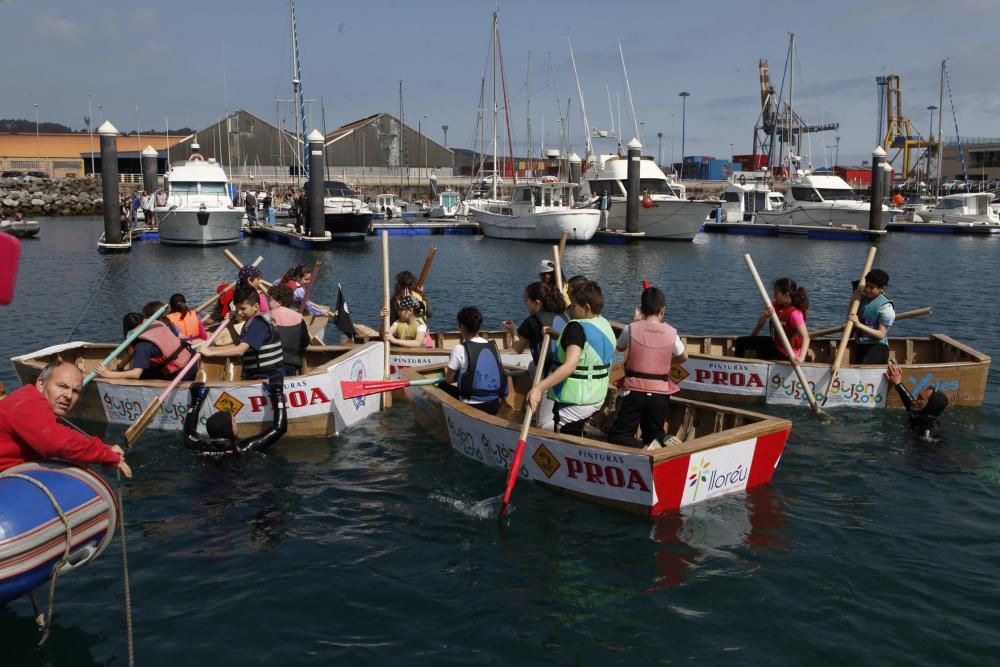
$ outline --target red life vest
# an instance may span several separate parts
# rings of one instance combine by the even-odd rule
[[[628,354],[625,364],[625,376],[623,388],[630,390],[659,394],[674,394],[680,389],[670,378],[674,344],[677,338],[677,331],[668,324],[642,320],[629,324],[630,340]]]
[[[788,306],[780,307],[774,306],[776,314],[787,337],[795,353],[802,348],[803,338],[796,327],[791,324],[791,316],[794,311],[798,310],[794,305],[790,304]],[[787,352],[777,332],[772,331],[772,338],[775,348],[787,357]],[[805,313],[803,313],[803,319],[805,319]]]
[[[184,316],[179,313],[173,312],[167,314],[168,319],[179,329],[181,338],[186,342],[198,341],[202,340],[200,333],[200,320],[194,310],[188,309]]]
[[[149,328],[138,336],[139,339],[152,343],[161,351],[160,356],[151,358],[150,363],[153,370],[159,370],[163,375],[170,376],[174,375],[184,367],[193,355],[190,350],[166,324],[156,321]]]

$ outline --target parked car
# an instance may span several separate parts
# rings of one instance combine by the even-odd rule
[[[26,172],[14,170],[4,171],[5,172],[0,173],[0,177],[5,178],[22,178],[26,176]]]
[[[40,179],[48,179],[51,177],[46,172],[38,171],[28,171],[25,176]]]

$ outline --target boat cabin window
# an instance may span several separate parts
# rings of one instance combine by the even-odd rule
[[[543,192],[544,202],[543,206],[552,206],[552,189],[544,189]]]
[[[949,210],[954,209],[962,208],[965,204],[963,200],[958,198],[952,199],[945,198],[938,204],[938,208]]]
[[[793,197],[797,201],[820,202],[822,201],[817,191],[811,187],[799,186],[793,186],[791,189]]]
[[[724,201],[734,203],[738,203],[742,200],[739,192],[729,191],[725,191],[723,197]]]
[[[749,203],[751,210],[767,210],[767,199],[768,201],[767,193],[763,192],[751,192],[748,197]]]
[[[170,183],[170,190],[172,194],[217,194],[221,195],[226,194],[225,184],[221,182],[199,182],[177,181]]]
[[[518,202],[524,202],[531,203],[532,199],[531,192],[528,188],[519,188],[515,193],[513,201]]]
[[[532,188],[532,192],[535,206],[542,206],[542,188]]]
[[[856,194],[851,188],[835,188],[831,189],[819,189],[818,192],[824,201],[836,201],[840,200],[855,201],[859,199]]]
[[[640,179],[640,192],[647,191],[653,195],[659,194],[660,195],[677,196],[666,180],[654,179]],[[624,192],[627,195],[628,186],[627,181],[621,181]]]
[[[624,196],[624,191],[617,180],[591,180],[589,183],[590,190],[593,196],[601,195],[606,188],[610,196]]]
[[[355,196],[353,190],[343,182],[335,181],[326,181],[324,184],[325,196],[330,197],[341,197],[352,198]]]

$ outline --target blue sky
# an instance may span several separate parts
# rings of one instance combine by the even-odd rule
[[[572,39],[591,126],[609,127],[608,90],[632,128],[616,44],[621,40],[647,154],[659,152],[657,132],[663,132],[663,158],[680,157],[681,107],[678,91],[687,90],[687,153],[720,156],[751,151],[752,127],[759,109],[758,58],[767,58],[779,84],[790,32],[797,33],[796,108],[809,122],[841,122],[840,163],[858,162],[869,156],[875,142],[876,74],[901,74],[904,110],[922,134],[928,130],[928,105],[938,105],[939,62],[947,57],[957,122],[963,136],[1000,136],[1000,3],[995,0],[929,0],[819,3],[798,1],[630,2],[518,2],[500,3],[500,27],[516,146],[521,154],[526,144],[527,66],[531,50],[531,105],[536,147],[541,146],[543,116],[548,146],[558,142],[557,92],[563,106],[573,97],[569,124],[575,149],[582,153],[582,125],[566,40]],[[239,106],[274,121],[275,99],[291,97],[288,3],[284,0],[142,2],[137,0],[0,0],[0,38],[6,59],[0,117],[33,118],[37,102],[40,118],[82,128],[90,92],[97,108],[122,131],[135,130],[135,106],[138,101],[141,127],[186,126],[201,127]],[[305,97],[325,100],[328,128],[380,111],[399,113],[398,82],[404,80],[405,119],[416,128],[419,120],[439,142],[443,123],[449,125],[448,145],[470,147],[494,3],[470,0],[380,1],[297,0],[297,11]],[[825,145],[835,144],[831,133],[812,137],[812,162],[822,166]],[[954,121],[946,94],[945,135],[954,135]],[[312,109],[316,126],[321,121],[318,102]]]

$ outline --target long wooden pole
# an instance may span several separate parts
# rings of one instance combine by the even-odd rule
[[[745,254],[744,259],[752,275],[761,297],[766,307],[772,310],[770,317],[774,329],[778,334],[782,345],[791,353],[792,348],[776,313],[773,309],[770,298],[759,276],[750,254]],[[830,417],[820,408],[799,364],[793,362],[792,365],[805,393],[814,413],[819,417]]]
[[[853,331],[854,322],[849,319],[859,311],[860,299],[856,294],[852,298],[849,309],[848,318],[845,324],[844,328],[831,369],[829,380],[824,393],[824,405],[828,399],[842,362],[847,345]],[[870,246],[858,285],[858,291],[864,288],[865,278],[872,267],[877,250],[877,246]]]
[[[390,357],[390,344],[388,340],[389,329],[391,324],[389,313],[390,308],[389,257],[389,239],[387,230],[381,230],[382,248],[383,288],[383,303],[386,313],[383,322],[384,364],[384,378],[387,382],[391,378]],[[383,408],[389,408],[392,404],[392,392],[386,392],[382,394]]]
[[[430,248],[416,285],[417,289],[423,291],[424,286],[437,251],[437,247],[432,245]]]
[[[558,246],[558,254],[561,260],[568,240],[568,232],[562,232]]]
[[[225,294],[234,289],[238,281],[234,281],[229,283],[226,288],[208,299],[193,310],[196,314],[201,312],[213,304]],[[258,256],[251,265],[258,266],[263,260],[263,256]]]
[[[903,312],[896,315],[895,320],[897,322],[903,320],[910,319],[922,316],[933,314],[933,307],[930,306]],[[829,335],[842,332],[846,326],[846,322],[839,325],[816,330],[810,332],[810,338],[815,338],[821,336]]]
[[[183,379],[190,369],[201,359],[202,355],[200,351],[195,353],[161,394],[155,398],[134,423],[126,430],[125,437],[126,446],[130,448],[146,429],[167,397]],[[219,327],[206,341],[202,349],[211,345],[221,332],[226,330],[230,317],[226,315]]]

